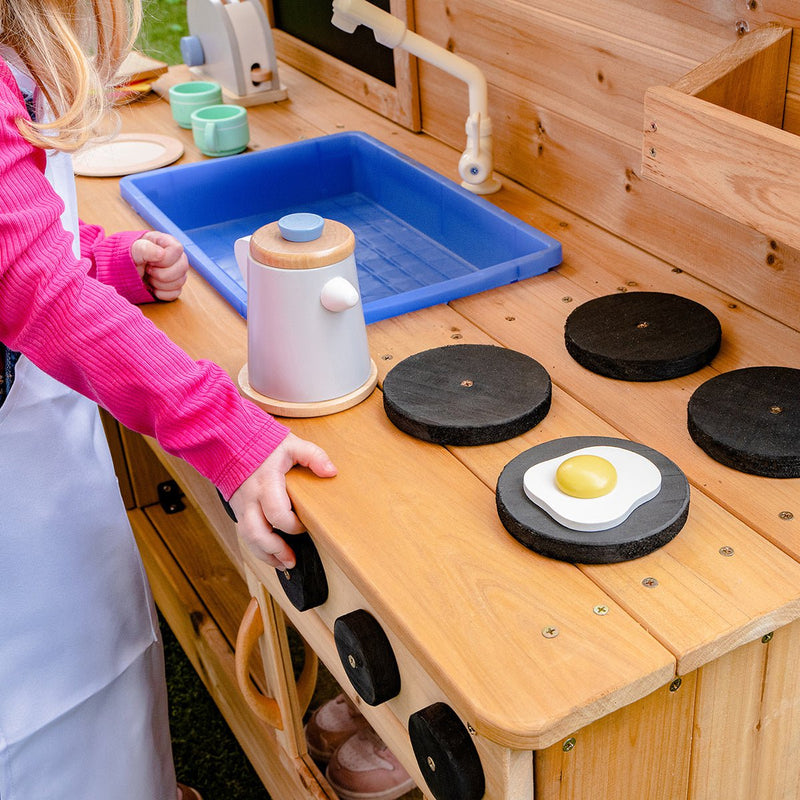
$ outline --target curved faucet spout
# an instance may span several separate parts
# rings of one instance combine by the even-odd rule
[[[391,48],[399,47],[424,60],[467,83],[469,96],[469,116],[466,123],[467,146],[459,161],[459,173],[462,179],[462,186],[477,194],[488,194],[496,191],[502,186],[493,174],[491,122],[488,112],[488,99],[487,82],[481,70],[470,62],[408,29],[403,21],[364,0],[333,0],[332,24],[351,34],[360,24],[372,29],[377,42]]]

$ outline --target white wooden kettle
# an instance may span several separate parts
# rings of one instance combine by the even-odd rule
[[[369,396],[377,382],[377,368],[370,357],[354,256],[355,239],[352,231],[344,224],[309,213],[294,213],[258,229],[253,235],[235,241],[235,255],[248,291],[248,361],[239,375],[239,385],[245,394],[271,413],[292,417],[320,416],[349,408]]]

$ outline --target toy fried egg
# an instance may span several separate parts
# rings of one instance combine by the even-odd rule
[[[562,525],[573,530],[590,532],[606,530],[620,525],[639,506],[656,496],[661,489],[661,473],[657,466],[644,456],[624,448],[609,446],[592,446],[573,451],[530,467],[523,476],[523,488],[528,498]]]

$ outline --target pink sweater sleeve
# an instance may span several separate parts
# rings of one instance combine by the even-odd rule
[[[25,114],[25,107],[6,65],[0,62],[0,301],[0,341],[25,355],[45,372],[103,406],[129,428],[154,437],[165,450],[184,459],[215,484],[226,499],[284,438],[289,430],[240,396],[232,381],[218,366],[206,361],[193,361],[115,290],[88,274],[92,266],[88,259],[75,260],[70,239],[59,221],[63,205],[44,176],[45,154],[21,138],[14,121]]]
[[[117,292],[134,304],[142,304],[154,301],[154,296],[149,291],[138,272],[131,256],[131,246],[145,231],[128,231],[105,236],[103,228],[80,221],[80,254],[91,261],[91,267],[88,274],[102,282],[114,287]]]

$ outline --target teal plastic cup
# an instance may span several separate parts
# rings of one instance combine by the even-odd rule
[[[169,90],[169,100],[173,118],[181,128],[191,129],[191,114],[198,109],[222,103],[222,91],[219,83],[208,81],[189,81],[172,86]]]
[[[234,105],[214,105],[197,110],[191,114],[191,125],[195,144],[201,152],[208,156],[225,156],[239,153],[246,149],[250,138],[247,110],[243,107]]]

